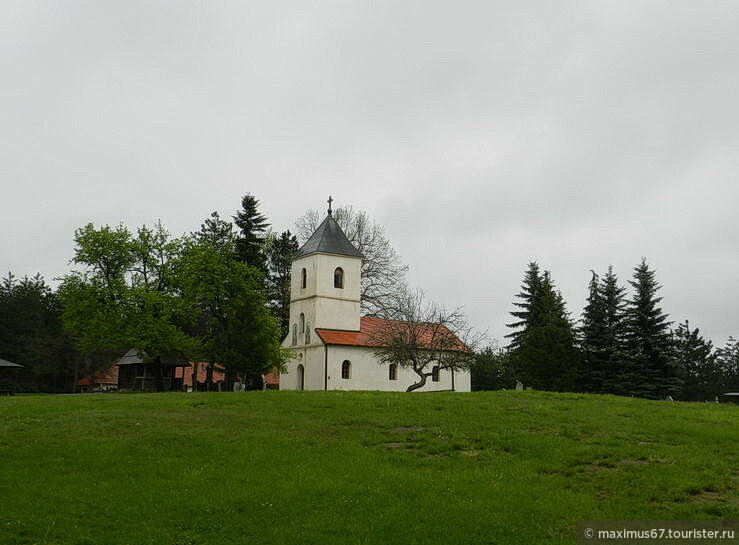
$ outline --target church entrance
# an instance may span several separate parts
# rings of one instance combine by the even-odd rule
[[[297,389],[300,390],[304,390],[304,368],[302,364],[297,365]]]

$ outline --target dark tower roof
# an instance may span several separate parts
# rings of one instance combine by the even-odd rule
[[[362,258],[362,254],[354,247],[331,214],[330,211],[326,218],[319,226],[309,239],[297,252],[293,257],[296,258],[319,252],[332,254],[343,255]]]

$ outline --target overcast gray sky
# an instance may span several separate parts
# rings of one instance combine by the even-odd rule
[[[448,307],[463,305],[473,325],[501,339],[527,262],[534,260],[550,270],[574,317],[579,317],[592,267],[602,273],[610,263],[625,284],[642,256],[658,271],[664,310],[676,321],[689,320],[717,343],[739,334],[739,256],[737,206],[739,199],[739,2],[733,1],[435,1],[85,2],[6,0],[0,3],[0,270],[55,278],[69,270],[74,229],[87,223],[140,225],[160,219],[174,235],[194,230],[213,209],[230,218],[244,193],[255,193],[276,231],[287,229],[309,208],[323,208],[330,193],[338,204],[364,209],[383,226],[409,269],[409,282]]]

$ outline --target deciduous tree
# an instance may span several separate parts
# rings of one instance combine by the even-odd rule
[[[134,238],[124,226],[95,228],[91,223],[75,232],[75,255],[73,261],[82,268],[65,276],[59,290],[62,307],[62,320],[85,358],[85,371],[94,383],[95,372],[110,365],[114,357],[133,346],[151,359],[154,364],[161,364],[162,358],[186,360],[198,344],[181,327],[182,306],[173,278],[173,263],[180,252],[180,242],[171,238],[159,223],[153,228],[141,227]]]
[[[387,320],[386,324],[372,336],[371,343],[376,346],[375,354],[382,363],[391,364],[410,369],[417,375],[418,380],[407,388],[408,392],[424,387],[434,373],[434,369],[454,371],[469,369],[474,359],[474,347],[480,338],[473,335],[460,310],[448,311],[440,306],[426,301],[422,291],[403,290],[395,300],[395,304],[385,307],[383,317]]]

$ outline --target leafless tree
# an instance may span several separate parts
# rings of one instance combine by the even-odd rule
[[[400,258],[387,239],[383,227],[370,219],[366,212],[348,206],[336,208],[333,212],[333,216],[350,241],[364,256],[361,267],[361,303],[363,312],[368,315],[379,315],[387,305],[392,305],[393,300],[405,285],[405,273],[408,267],[401,264]],[[297,235],[301,244],[305,243],[324,219],[324,215],[316,210],[311,210],[296,221]]]
[[[375,346],[375,355],[383,363],[411,369],[418,376],[418,380],[407,388],[409,392],[423,387],[434,373],[434,369],[455,371],[468,369],[474,358],[474,351],[482,339],[482,335],[473,332],[459,308],[449,312],[443,307],[426,301],[422,291],[403,289],[394,300],[395,304],[384,308],[382,317],[386,320],[371,334],[370,343]]]

